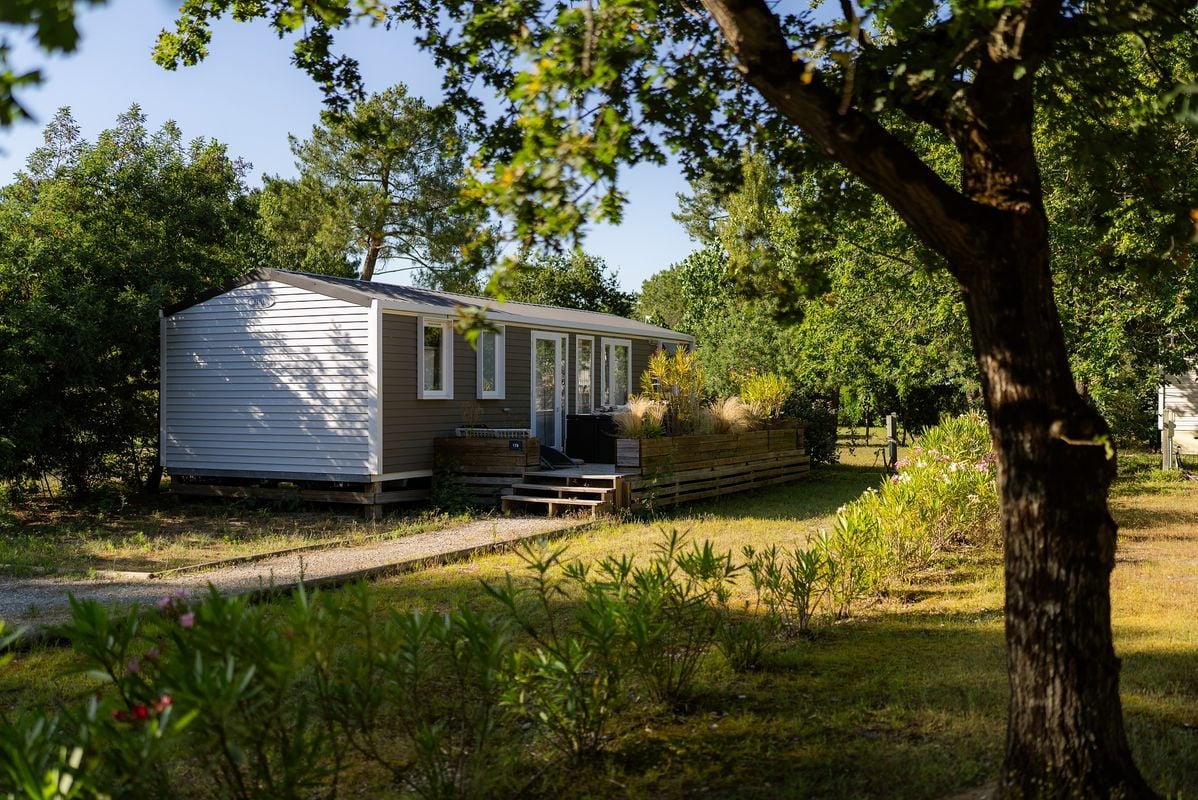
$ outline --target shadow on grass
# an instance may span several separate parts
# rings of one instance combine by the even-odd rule
[[[1001,763],[1008,695],[1002,609],[997,607],[960,612],[900,610],[842,623],[821,623],[812,638],[778,642],[764,669],[754,673],[734,674],[718,653],[709,654],[701,670],[696,691],[686,710],[652,710],[635,700],[632,715],[622,721],[606,756],[598,762],[551,775],[539,793],[553,797],[902,798],[935,800],[993,780]],[[1137,758],[1152,783],[1169,796],[1198,793],[1198,732],[1186,725],[1198,724],[1192,709],[1198,708],[1198,647],[1176,652],[1135,651],[1124,658],[1124,693],[1128,729]],[[410,576],[386,583],[387,596],[401,606],[416,605],[434,593],[490,609],[475,581],[442,573],[410,586]],[[556,604],[554,614],[570,617],[571,603]]]

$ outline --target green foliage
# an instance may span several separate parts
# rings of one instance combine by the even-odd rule
[[[80,38],[76,17],[76,0],[11,0],[0,6],[0,24],[7,27],[6,34],[14,28],[29,27],[33,29],[32,40],[46,53],[72,53],[76,48]],[[41,70],[15,71],[9,60],[12,45],[5,35],[0,40],[0,128],[8,127],[16,120],[31,117],[15,96],[16,91],[35,86],[42,82]],[[83,4],[95,6],[102,5],[106,0],[83,0]]]
[[[680,276],[676,267],[671,267],[654,274],[643,282],[637,298],[635,317],[653,324],[672,329],[679,329],[687,309],[687,299],[683,293]]]
[[[813,465],[828,465],[836,463],[839,457],[838,450],[837,404],[835,398],[798,389],[790,394],[786,401],[783,412],[784,416],[797,420],[803,426],[805,444]]]
[[[886,556],[876,562],[876,571],[868,577],[871,584],[910,581],[913,571],[926,567],[939,552],[956,543],[990,543],[997,540],[998,500],[994,475],[996,464],[985,419],[975,413],[954,418],[947,417],[916,439],[909,459],[898,461],[898,472],[877,490],[870,490],[839,512],[834,532],[843,534],[856,542],[874,542]]]
[[[717,621],[712,608],[721,591],[735,576],[737,569],[729,554],[717,554],[709,541],[683,548],[683,540],[677,530],[671,530],[646,567],[632,566],[628,561],[608,558],[598,566],[605,582],[604,589],[623,599],[621,618],[635,671],[654,700],[675,706],[689,697],[697,668],[716,635]]]
[[[323,618],[336,620],[342,624],[310,627],[315,663],[314,691],[320,709],[333,728],[357,753],[388,770],[397,786],[404,786],[423,798],[484,798],[505,792],[512,780],[513,749],[504,740],[512,735],[503,706],[503,695],[509,684],[513,646],[511,629],[505,620],[460,607],[447,613],[387,611],[379,606],[368,586],[362,584],[350,589],[344,598],[320,600]],[[396,751],[392,745],[397,733],[407,747]]]
[[[566,566],[563,561],[564,550],[539,550],[529,545],[519,552],[533,578],[532,586],[517,587],[509,575],[503,585],[484,584],[486,591],[504,606],[518,626],[535,643],[533,648],[516,654],[512,686],[505,701],[530,723],[536,725],[548,744],[563,757],[576,760],[592,756],[604,746],[614,714],[626,701],[623,684],[629,667],[616,599],[589,579],[585,568],[577,564]],[[558,623],[551,603],[565,598],[571,585],[583,590],[575,615],[576,625],[567,629]]]
[[[544,255],[532,258],[512,269],[496,274],[490,289],[503,299],[613,314],[630,318],[634,312],[635,295],[621,291],[615,271],[609,271],[605,262],[600,258],[577,250],[568,254]]]
[[[222,145],[202,138],[188,143],[173,122],[152,133],[135,105],[93,143],[83,140],[68,110],[61,110],[45,131],[45,145],[30,155],[26,168],[0,195],[0,478],[19,481],[53,473],[74,493],[83,494],[98,482],[116,476],[135,486],[157,486],[158,311],[254,268],[254,209],[243,184],[244,163],[230,159]]]
[[[679,347],[672,353],[660,348],[651,354],[646,368],[641,376],[641,397],[665,406],[664,424],[666,432],[671,435],[680,435],[695,432],[700,409],[704,379],[697,355],[690,349]]]
[[[452,515],[462,513],[470,507],[470,501],[465,484],[462,479],[460,468],[442,465],[435,470],[432,478],[429,502],[435,510]]]
[[[484,588],[500,609],[488,615],[457,604],[443,612],[388,610],[366,584],[328,595],[304,592],[266,606],[222,596],[214,589],[200,598],[166,597],[152,610],[110,611],[93,602],[73,602],[71,623],[62,628],[89,675],[104,685],[83,707],[55,713],[0,711],[0,793],[21,796],[137,797],[166,796],[184,779],[199,793],[237,798],[338,796],[350,754],[390,774],[393,785],[424,798],[479,798],[510,794],[525,785],[533,760],[584,760],[603,750],[629,721],[655,712],[651,706],[626,715],[637,698],[650,698],[665,712],[693,699],[699,670],[714,648],[737,670],[761,668],[778,637],[810,631],[821,608],[827,616],[844,616],[917,562],[896,547],[885,518],[869,521],[871,494],[841,510],[833,529],[808,545],[786,550],[745,548],[742,561],[670,530],[647,560],[611,555],[591,565],[566,559],[566,550],[527,545],[520,552],[526,571]],[[935,443],[947,453],[976,455],[978,420],[948,424]],[[748,575],[754,597],[744,609],[732,608],[737,580]],[[935,471],[939,482],[958,473],[941,456],[911,469]]]
[[[781,625],[803,635],[808,632],[816,612],[828,590],[827,560],[824,550],[818,547],[805,548],[797,547],[787,552],[781,551],[775,544],[760,551],[748,546],[744,550],[744,559],[756,594],[770,616]]]
[[[299,172],[298,179],[267,178],[260,206],[262,230],[273,249],[271,262],[287,268],[344,275],[352,261],[358,261],[357,276],[368,281],[378,272],[415,268],[419,281],[434,287],[458,290],[475,288],[474,274],[491,263],[493,252],[492,232],[477,209],[461,208],[458,199],[464,177],[466,136],[447,109],[428,105],[399,84],[353,105],[350,113],[315,126],[308,140],[290,139]]]
[[[756,409],[759,415],[768,419],[775,419],[781,416],[793,388],[791,382],[785,377],[772,373],[752,375],[742,383],[740,396],[747,404]]]

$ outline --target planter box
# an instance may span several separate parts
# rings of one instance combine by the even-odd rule
[[[810,460],[804,450],[803,428],[793,421],[787,421],[772,428],[736,434],[701,434],[651,439],[619,439],[616,444],[618,469],[640,472],[640,476],[631,480],[633,500],[648,506],[663,506],[795,480],[810,470]]]
[[[742,433],[718,434],[699,434],[649,439],[618,439],[616,445],[616,464],[621,467],[639,467],[641,471],[670,469],[678,471],[698,466],[710,466],[722,460],[750,460],[762,454],[802,450],[804,446],[803,430],[794,420],[776,427]]]
[[[540,463],[539,440],[534,438],[505,439],[458,437],[454,438],[438,438],[434,440],[434,463],[436,467],[460,470],[464,472],[508,472],[522,475],[526,467],[538,468]]]
[[[447,473],[460,484],[470,500],[484,506],[497,505],[504,489],[523,478],[525,472],[540,469],[539,440],[535,438],[503,439],[458,437],[434,439],[434,464],[439,473]],[[434,482],[444,478],[439,474],[434,476]]]

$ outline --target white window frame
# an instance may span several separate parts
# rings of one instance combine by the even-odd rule
[[[417,320],[417,399],[453,399],[453,325],[451,320],[432,317],[419,316]],[[441,390],[425,390],[424,342],[425,328],[438,327],[442,329],[442,366],[443,386]]]
[[[505,326],[495,326],[495,330],[485,330],[480,333],[475,353],[477,366],[477,399],[505,399],[505,351],[506,347]],[[495,360],[496,375],[495,380],[495,388],[489,391],[484,389],[483,358],[483,347],[484,337],[487,333],[493,335],[496,349]]]
[[[612,366],[615,361],[614,357],[609,358],[609,348],[620,346],[626,347],[627,358],[628,392],[630,397],[633,393],[632,352],[632,341],[629,339],[605,338],[602,338],[602,378],[601,397],[605,406],[622,405],[627,403],[627,398],[621,403],[609,402],[612,379]]]
[[[582,413],[580,400],[582,395],[579,379],[583,362],[581,355],[581,346],[584,341],[590,343],[589,375],[590,379],[589,391],[590,399],[590,409],[587,413],[593,414],[597,405],[596,400],[596,381],[597,371],[595,365],[595,360],[596,353],[594,336],[577,335],[575,345],[575,413]]]

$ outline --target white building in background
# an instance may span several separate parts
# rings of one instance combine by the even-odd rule
[[[1182,455],[1198,455],[1198,372],[1192,372],[1185,375],[1175,376],[1166,376],[1158,394],[1158,429],[1164,431],[1166,419],[1170,417],[1174,423],[1173,436],[1174,445]]]

